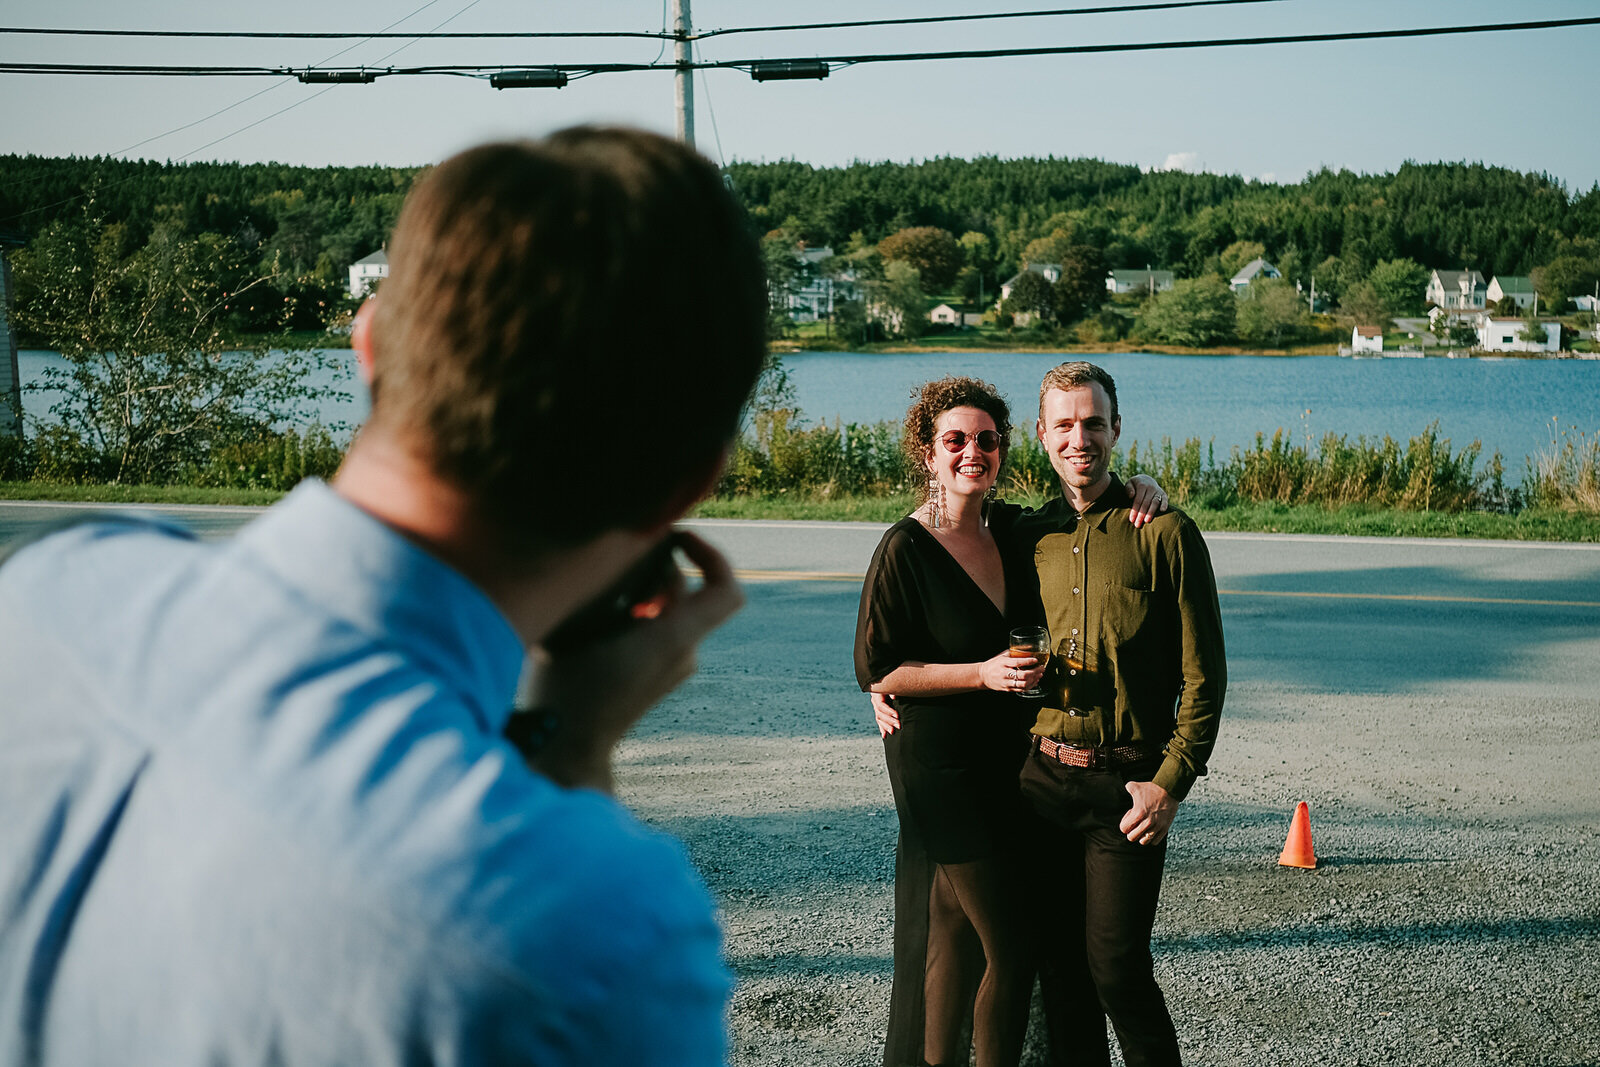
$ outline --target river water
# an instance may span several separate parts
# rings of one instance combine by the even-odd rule
[[[1334,432],[1352,437],[1390,435],[1403,443],[1435,421],[1457,449],[1475,439],[1482,442],[1484,455],[1500,450],[1511,473],[1520,473],[1524,458],[1547,449],[1560,431],[1600,433],[1600,360],[1446,359],[1357,359],[1339,357],[1181,356],[1129,353],[1093,357],[1117,379],[1124,443],[1197,438],[1215,444],[1219,457],[1281,427],[1296,442]],[[913,384],[948,374],[972,375],[993,382],[1012,403],[1015,421],[1025,422],[1035,411],[1038,384],[1044,372],[1067,357],[1057,353],[796,353],[783,357],[803,416],[810,421],[869,423],[903,416]],[[348,375],[339,384],[351,399],[325,402],[317,414],[325,424],[354,427],[366,416],[366,398],[358,382]],[[37,381],[44,367],[64,365],[55,352],[25,351],[18,356],[23,383]],[[40,392],[24,392],[24,409],[29,415],[44,416],[55,397]],[[331,350],[327,355],[347,369],[351,353]],[[607,402],[595,397],[596,419]]]
[[[1089,356],[1116,378],[1124,444],[1195,438],[1215,444],[1218,457],[1280,427],[1295,442],[1333,432],[1354,438],[1392,436],[1403,444],[1435,421],[1457,449],[1475,439],[1482,442],[1484,456],[1500,450],[1511,473],[1521,473],[1523,458],[1548,449],[1559,430],[1600,433],[1600,361],[1499,359],[1195,356],[1130,353]],[[802,411],[812,421],[868,422],[903,416],[913,384],[947,374],[971,375],[994,383],[1011,403],[1014,422],[1026,422],[1036,414],[1039,379],[1066,357],[1058,353],[912,353],[894,354],[800,353],[783,357]]]

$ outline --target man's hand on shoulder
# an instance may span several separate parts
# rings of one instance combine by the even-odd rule
[[[1125,787],[1133,801],[1132,808],[1122,817],[1120,829],[1132,843],[1156,846],[1165,840],[1180,803],[1163,788],[1152,781],[1129,781]]]

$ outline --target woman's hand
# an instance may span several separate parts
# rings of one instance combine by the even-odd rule
[[[1168,495],[1155,480],[1144,474],[1138,474],[1129,479],[1127,485],[1132,493],[1133,498],[1129,516],[1129,520],[1135,528],[1141,527],[1169,508]]]
[[[979,676],[984,688],[1005,692],[1015,693],[1034,688],[1042,680],[1047,664],[1032,654],[1015,656],[1007,651],[979,664]]]
[[[635,620],[611,639],[587,645],[583,650],[548,657],[541,675],[537,704],[553,709],[557,722],[547,745],[531,757],[534,766],[560,784],[612,791],[611,759],[616,744],[648,710],[694,673],[699,642],[741,608],[744,599],[727,559],[699,537],[680,531],[674,535],[678,546],[703,575],[703,584],[690,592],[681,579],[635,614]]]
[[[882,694],[873,691],[870,695],[875,719],[879,728],[881,737],[885,737],[899,729],[901,724],[897,709],[891,704],[894,698],[892,694]]]

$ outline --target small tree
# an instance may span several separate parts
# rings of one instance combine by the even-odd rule
[[[1224,280],[1218,275],[1207,275],[1199,278],[1178,280],[1172,289],[1156,295],[1146,306],[1140,320],[1141,332],[1163,343],[1193,347],[1213,345],[1231,337],[1234,331],[1237,299]]]
[[[251,305],[268,293],[275,275],[253,267],[253,250],[218,234],[187,235],[171,223],[159,224],[146,244],[139,245],[122,224],[107,225],[85,214],[49,225],[15,260],[18,324],[61,353],[69,367],[46,370],[40,387],[64,394],[50,410],[58,422],[48,431],[57,444],[86,458],[98,474],[119,482],[167,482],[205,466],[213,450],[229,442],[269,435],[285,424],[304,420],[316,402],[335,393],[333,386],[313,384],[311,373],[327,365],[317,353],[294,350],[283,328],[293,310],[285,304],[278,313],[278,333],[246,335],[239,328]]]
[[[1389,316],[1413,314],[1421,311],[1430,273],[1411,259],[1401,258],[1379,262],[1369,274],[1367,280]]]
[[[1045,318],[1049,315],[1054,303],[1054,293],[1051,285],[1040,273],[1029,270],[1018,276],[1011,286],[1011,291],[1005,302],[1004,310],[1013,315],[1029,314]]]
[[[910,264],[904,261],[890,261],[884,268],[884,280],[878,287],[877,301],[879,316],[890,332],[909,338],[921,336],[926,325],[926,297],[922,287],[919,272]]]
[[[943,292],[952,284],[963,263],[963,249],[951,232],[935,227],[913,227],[900,230],[881,241],[877,247],[885,260],[906,262],[919,272],[920,284],[926,291]]]
[[[1237,333],[1240,339],[1252,343],[1277,347],[1286,341],[1297,339],[1309,323],[1309,315],[1301,295],[1294,285],[1284,279],[1270,279],[1254,283],[1254,299],[1241,301],[1237,309]]]
[[[1054,286],[1052,296],[1052,310],[1058,322],[1069,325],[1091,313],[1103,303],[1106,297],[1105,279],[1107,271],[1106,259],[1098,248],[1088,245],[1075,245],[1064,249],[1061,260],[1061,274]]]
[[[1527,344],[1541,346],[1548,344],[1549,336],[1546,326],[1537,320],[1529,318],[1518,332],[1517,336],[1519,340]]]

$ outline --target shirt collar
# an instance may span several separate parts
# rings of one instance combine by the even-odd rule
[[[456,693],[486,731],[499,734],[509,717],[525,650],[507,619],[482,591],[459,572],[342,497],[321,481],[307,480],[235,538],[235,549],[256,556],[303,596],[330,613],[399,647]]]
[[[1106,488],[1081,515],[1076,510],[1066,499],[1064,495],[1059,495],[1047,503],[1046,508],[1059,508],[1057,521],[1062,533],[1074,530],[1080,518],[1103,531],[1110,513],[1114,508],[1128,506],[1128,489],[1113,472]]]
[[[1109,484],[1090,504],[1083,514],[1083,519],[1103,531],[1111,511],[1116,508],[1128,506],[1128,492],[1125,486],[1115,474],[1111,472]]]

